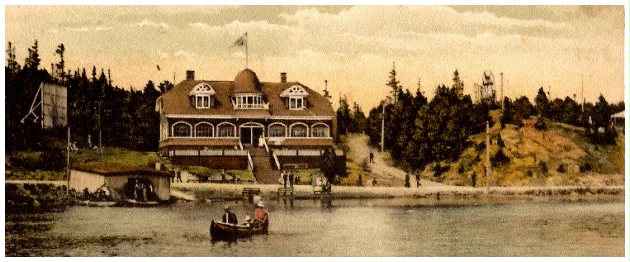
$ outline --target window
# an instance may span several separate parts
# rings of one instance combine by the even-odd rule
[[[274,124],[269,127],[269,137],[285,137],[286,135],[286,127],[280,124]]]
[[[307,137],[307,129],[306,125],[302,124],[297,124],[291,127],[291,137]]]
[[[206,95],[197,95],[196,98],[196,108],[210,108],[210,96]]]
[[[219,133],[218,134],[219,137],[235,137],[235,126],[225,123],[227,124],[221,124],[218,128]]]
[[[207,123],[201,123],[197,125],[196,125],[195,129],[196,131],[195,136],[198,137],[212,137],[213,135],[213,126]]]
[[[329,137],[329,130],[328,126],[322,124],[318,124],[312,127],[312,137]]]
[[[173,127],[173,136],[176,137],[190,137],[191,135],[191,126],[186,123],[176,123]]]
[[[289,109],[296,110],[303,109],[303,98],[301,97],[290,97],[289,100]]]
[[[233,99],[235,109],[265,109],[266,104],[265,103],[263,98],[259,95],[238,95],[240,96],[236,96],[234,100]]]

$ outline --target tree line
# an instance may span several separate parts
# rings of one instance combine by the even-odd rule
[[[423,169],[427,164],[444,162],[457,159],[466,147],[468,136],[484,131],[486,121],[492,121],[488,116],[490,106],[483,104],[474,104],[469,95],[463,95],[460,91],[463,84],[457,71],[454,72],[453,87],[444,85],[436,87],[436,94],[430,102],[418,88],[413,95],[408,89],[404,90],[396,78],[396,71],[394,67],[390,73],[387,85],[391,88],[390,95],[376,107],[371,109],[366,119],[360,118],[360,108],[356,104],[352,113],[347,104],[342,102],[337,114],[340,134],[353,132],[353,126],[365,127],[356,131],[366,133],[372,145],[379,146],[381,142],[381,131],[382,117],[384,117],[384,149],[390,150],[392,158],[396,163],[406,169]]]
[[[55,64],[51,64],[50,71],[43,68],[40,60],[37,39],[32,46],[28,48],[28,56],[22,65],[15,59],[15,47],[8,43],[7,56],[7,64],[5,68],[5,106],[6,150],[8,154],[18,151],[38,151],[65,150],[66,136],[66,129],[42,130],[40,120],[30,116],[22,124],[21,119],[28,113],[41,82],[55,83],[67,87],[68,125],[71,130],[71,141],[81,148],[98,146],[100,133],[103,146],[124,148],[140,151],[154,151],[158,149],[159,131],[159,116],[155,110],[155,100],[163,93],[174,86],[167,80],[157,86],[150,80],[142,90],[126,90],[112,84],[110,70],[105,73],[104,69],[97,70],[94,65],[89,76],[85,69],[66,70],[64,57],[65,47],[61,43],[55,51],[59,61]]]
[[[513,101],[509,97],[505,97],[503,102],[504,110],[500,121],[502,128],[507,124],[513,124],[518,126],[522,126],[522,120],[536,116],[537,120],[535,127],[539,129],[546,129],[545,121],[551,121],[563,123],[578,127],[584,128],[585,134],[593,144],[614,144],[617,134],[612,124],[611,117],[612,114],[625,110],[625,105],[624,100],[615,104],[609,104],[606,100],[603,95],[599,94],[598,101],[594,104],[590,102],[586,103],[578,104],[575,99],[568,96],[563,99],[558,98],[550,100],[542,87],[540,87],[534,100],[535,104],[534,106],[525,95]]]
[[[491,127],[493,123],[488,111],[502,108],[499,102],[483,103],[473,103],[469,95],[463,95],[461,91],[464,85],[457,70],[453,73],[452,86],[443,85],[436,87],[435,95],[429,102],[419,88],[413,95],[407,88],[404,92],[396,77],[396,71],[394,67],[389,74],[389,80],[386,84],[391,90],[387,98],[376,107],[371,109],[366,117],[356,102],[350,107],[346,97],[342,97],[337,111],[338,129],[341,135],[349,133],[367,133],[371,145],[381,146],[381,121],[384,116],[384,149],[390,150],[392,158],[396,164],[406,169],[422,169],[433,162],[438,170],[442,164],[458,159],[460,155],[469,145],[468,137],[485,131],[486,120]],[[585,103],[581,106],[572,98],[549,100],[543,88],[540,88],[533,105],[527,96],[522,96],[514,100],[505,97],[503,103],[503,113],[500,119],[501,129],[508,124],[523,126],[523,119],[537,118],[536,128],[546,128],[546,121],[560,122],[579,127],[584,127],[585,133],[592,142],[599,144],[614,143],[616,135],[611,125],[611,114],[625,110],[624,101],[609,105],[601,94],[596,104]]]

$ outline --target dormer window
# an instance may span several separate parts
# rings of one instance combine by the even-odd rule
[[[199,109],[207,108],[205,109],[210,108],[210,96],[208,95],[197,95],[196,98],[196,108],[201,108]]]
[[[259,94],[238,94],[233,97],[232,101],[234,109],[269,109],[269,104],[265,100],[263,96]]]
[[[215,93],[214,89],[206,83],[200,83],[193,88],[189,93],[189,97],[194,96],[194,101],[195,108],[202,109],[208,109],[213,107],[213,102],[212,97]]]
[[[280,95],[280,97],[288,99],[288,108],[291,110],[300,110],[304,109],[306,104],[305,97],[309,95],[305,88],[299,85],[293,85],[283,91]]]
[[[289,109],[294,110],[298,110],[303,109],[303,98],[301,97],[289,97]]]

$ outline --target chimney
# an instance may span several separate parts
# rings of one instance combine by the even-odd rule
[[[186,73],[186,80],[195,80],[195,71],[193,70],[187,70]]]
[[[287,81],[287,73],[285,72],[281,72],[281,83],[286,83]]]

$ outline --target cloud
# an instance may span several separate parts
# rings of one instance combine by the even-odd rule
[[[175,52],[174,56],[178,58],[185,58],[189,60],[192,60],[197,57],[197,55],[193,53],[181,50],[180,50],[176,52]]]
[[[245,53],[241,52],[235,52],[233,53],[234,57],[240,58],[244,58],[246,57]]]
[[[95,28],[95,31],[110,31],[114,29],[111,27],[103,27],[99,26]]]
[[[77,32],[86,32],[90,31],[88,27],[81,27],[79,28],[65,28],[66,31]]]
[[[147,19],[146,19],[141,22],[136,23],[131,26],[146,27],[151,27],[168,29],[169,27],[170,26],[165,23],[157,23]]]

